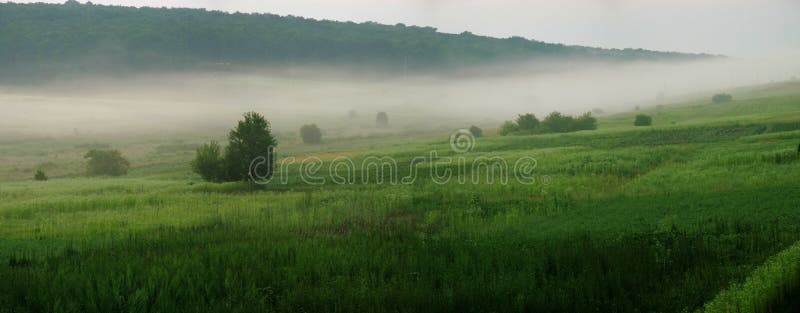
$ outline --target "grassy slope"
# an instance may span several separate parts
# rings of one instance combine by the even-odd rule
[[[0,309],[40,311],[175,311],[237,311],[533,311],[562,312],[591,311],[689,311],[697,309],[731,284],[755,280],[746,278],[767,259],[800,240],[799,184],[800,163],[784,156],[794,155],[800,131],[775,128],[768,123],[798,121],[800,86],[795,83],[735,91],[736,102],[714,106],[703,100],[654,110],[654,128],[633,128],[631,113],[602,118],[599,131],[562,135],[481,138],[469,158],[499,155],[511,161],[528,156],[537,158],[537,185],[435,184],[423,178],[410,185],[328,185],[313,188],[300,183],[293,167],[288,184],[267,187],[281,192],[254,192],[242,184],[215,185],[199,183],[184,165],[191,152],[141,153],[140,165],[128,178],[63,178],[45,182],[17,181],[0,184],[0,261]],[[448,154],[446,139],[360,141],[354,150],[391,155],[402,161],[434,150]],[[41,146],[21,144],[1,147],[24,158],[30,151],[48,151]],[[151,151],[131,142],[122,149]],[[289,153],[304,154],[304,148],[288,147]],[[754,292],[766,299],[773,294]]]

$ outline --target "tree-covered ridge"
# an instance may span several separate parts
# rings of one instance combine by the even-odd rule
[[[269,14],[229,13],[196,9],[141,8],[82,4],[71,1],[65,4],[0,4],[0,65],[10,73],[26,73],[73,70],[88,71],[131,66],[135,67],[180,68],[199,65],[305,64],[312,63],[337,64],[371,64],[385,66],[403,66],[411,69],[437,67],[450,67],[547,57],[574,58],[599,58],[617,60],[639,60],[644,59],[669,60],[708,57],[704,55],[649,51],[638,49],[614,50],[546,43],[517,37],[502,39],[475,35],[470,33],[452,34],[438,32],[435,28],[368,23],[339,22]]]

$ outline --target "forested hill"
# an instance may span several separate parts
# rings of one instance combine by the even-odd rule
[[[70,1],[64,4],[26,4],[0,3],[0,66],[4,69],[0,75],[23,77],[44,73],[89,72],[128,69],[177,69],[204,66],[240,66],[283,64],[345,64],[416,69],[443,68],[538,58],[585,58],[621,61],[638,60],[684,60],[710,56],[706,55],[648,51],[639,49],[616,50],[552,44],[516,37],[501,39],[474,35],[470,33],[452,34],[438,32],[435,28],[371,23],[338,22],[268,14],[227,13],[194,9],[139,8],[96,5]]]

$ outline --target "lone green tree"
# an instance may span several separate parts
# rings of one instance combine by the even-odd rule
[[[254,161],[261,157],[265,158],[269,161],[268,168],[268,173],[258,173],[262,177],[271,177],[274,173],[274,149],[277,145],[277,142],[271,133],[271,128],[269,123],[265,117],[255,112],[248,112],[243,115],[244,120],[240,120],[235,128],[231,130],[228,136],[229,144],[226,148],[224,160],[225,166],[225,175],[227,181],[243,181],[248,179],[251,175],[250,168]]]
[[[322,133],[319,127],[315,124],[311,124],[307,125],[303,125],[300,130],[300,134],[302,139],[305,144],[317,144],[321,143],[322,139]]]
[[[635,117],[634,125],[637,126],[651,126],[652,124],[652,117],[644,114],[640,114]]]
[[[226,178],[224,167],[224,159],[222,155],[222,151],[220,146],[217,142],[213,141],[198,148],[196,156],[191,165],[193,171],[201,176],[204,180],[214,182],[223,182]]]
[[[378,112],[376,116],[376,126],[379,128],[385,128],[389,126],[389,121],[388,114],[385,112]]]
[[[95,150],[88,151],[84,158],[88,159],[87,170],[87,176],[122,176],[127,174],[130,165],[129,161],[124,158],[118,150]]]

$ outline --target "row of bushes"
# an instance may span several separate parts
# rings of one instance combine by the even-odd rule
[[[535,115],[530,113],[519,115],[515,121],[506,121],[501,127],[499,131],[500,135],[521,134],[563,133],[585,130],[593,130],[597,129],[597,120],[590,113],[586,113],[578,117],[568,116],[558,112],[551,112],[545,119],[540,121]]]
[[[86,176],[122,176],[127,174],[130,164],[128,160],[124,158],[119,150],[103,150],[93,149],[84,155],[84,158],[88,160]],[[39,168],[34,175],[34,180],[39,181],[47,181],[48,177],[44,171]]]

